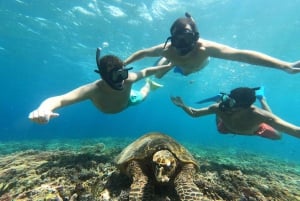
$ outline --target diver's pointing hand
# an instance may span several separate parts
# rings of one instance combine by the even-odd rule
[[[32,121],[36,123],[43,124],[49,123],[50,119],[60,116],[59,115],[58,113],[55,113],[49,110],[47,110],[37,109],[33,111],[29,114],[28,118]]]

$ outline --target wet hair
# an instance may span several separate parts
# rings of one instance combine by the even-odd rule
[[[170,29],[171,36],[172,35],[176,34],[176,32],[181,31],[183,31],[188,23],[191,27],[193,32],[195,33],[199,33],[198,31],[197,24],[196,26],[195,22],[190,14],[186,12],[185,15],[187,17],[179,18],[172,24],[172,25]]]
[[[237,107],[248,108],[255,102],[256,98],[255,91],[257,89],[253,88],[244,87],[240,87],[235,89],[234,89],[230,92],[229,97],[235,100],[235,104],[234,107]]]
[[[105,77],[107,75],[108,71],[108,69],[117,68],[122,68],[124,65],[123,61],[119,58],[117,56],[111,55],[107,55],[105,56],[104,56],[100,59],[98,68],[99,70],[98,72],[100,73],[101,77]]]

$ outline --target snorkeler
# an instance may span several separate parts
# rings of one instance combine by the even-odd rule
[[[186,13],[184,18],[178,18],[172,25],[170,29],[171,36],[167,38],[166,42],[153,47],[137,51],[127,58],[124,63],[127,65],[145,57],[160,57],[157,65],[172,63],[172,66],[168,69],[164,69],[157,73],[156,77],[160,78],[166,74],[170,69],[174,68],[174,71],[186,75],[200,71],[208,64],[210,57],[247,63],[254,65],[264,66],[282,70],[289,73],[300,73],[300,61],[292,63],[280,60],[259,52],[248,50],[243,50],[200,38],[200,34],[194,21],[190,14]]]
[[[193,117],[199,117],[212,114],[216,114],[216,125],[219,132],[223,134],[228,134],[228,133],[241,135],[258,136],[274,140],[278,140],[281,139],[281,133],[285,133],[295,137],[300,138],[300,127],[299,127],[288,122],[273,114],[265,99],[262,91],[257,88],[240,87],[233,90],[229,94],[221,93],[219,95],[205,100],[208,101],[217,101],[217,102],[207,107],[199,108],[193,108],[185,105],[181,97],[171,97],[171,101],[177,106],[181,108],[189,115]],[[258,99],[262,108],[259,108],[253,105],[256,99]],[[202,104],[205,101],[201,101]]]
[[[163,87],[147,78],[146,83],[139,91],[132,90],[133,83],[150,76],[162,69],[170,67],[168,65],[146,68],[138,72],[127,72],[133,68],[124,68],[123,62],[117,57],[113,55],[109,55],[103,56],[100,60],[100,48],[98,48],[96,54],[96,61],[98,68],[95,72],[99,73],[102,79],[93,82],[79,87],[62,95],[51,97],[44,100],[38,108],[29,114],[29,119],[37,123],[48,123],[51,118],[59,116],[59,114],[54,112],[57,109],[79,102],[86,100],[91,100],[97,109],[103,112],[112,114],[121,112],[129,106],[137,104],[143,101],[148,96],[149,92],[158,88]]]

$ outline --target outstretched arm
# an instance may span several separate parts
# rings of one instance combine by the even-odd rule
[[[258,99],[261,105],[262,109],[263,109],[272,113],[272,111],[265,98],[263,97],[259,99]]]
[[[43,124],[48,123],[52,118],[60,116],[58,115],[60,114],[53,112],[57,109],[85,100],[89,97],[89,94],[94,86],[93,84],[88,84],[90,85],[85,85],[75,89],[65,94],[48,98],[42,102],[40,106],[29,114],[28,118],[32,121],[36,123]]]
[[[141,59],[145,57],[158,57],[162,56],[163,46],[163,44],[160,44],[160,45],[145,49],[141,50],[138,51],[129,56],[124,62],[124,65],[127,65]]]
[[[282,119],[274,114],[264,110],[260,110],[261,112],[262,121],[273,127],[275,129],[279,131],[290,135],[295,137],[300,138],[300,127],[286,121]]]
[[[140,71],[135,73],[131,73],[129,79],[133,81],[131,82],[135,82],[141,79],[148,77],[157,73],[161,71],[168,70],[169,70],[174,67],[173,66],[172,63],[168,63],[170,64],[165,65],[150,67],[145,68]]]
[[[181,108],[189,115],[193,117],[198,117],[202,116],[216,113],[217,105],[218,104],[214,104],[209,107],[206,107],[198,109],[190,107],[184,104],[184,103],[180,96],[179,98],[178,96],[176,97],[170,97],[170,98],[174,105],[175,105]]]
[[[205,41],[204,43],[206,47],[205,47],[208,55],[212,57],[242,62],[248,63],[250,64],[264,66],[279,69],[289,73],[299,73],[300,71],[300,61],[298,61],[294,63],[283,61],[279,59],[275,58],[263,53],[255,51],[249,50],[243,50],[234,48],[221,44],[209,41]]]

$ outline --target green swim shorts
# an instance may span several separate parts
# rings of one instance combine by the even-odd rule
[[[131,90],[130,97],[128,102],[128,106],[130,106],[138,104],[144,100],[143,95],[140,91],[135,90]]]

